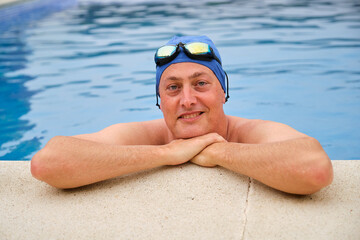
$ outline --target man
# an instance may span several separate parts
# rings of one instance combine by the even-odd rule
[[[31,162],[31,170],[34,177],[58,188],[74,188],[122,175],[166,165],[177,165],[190,161],[195,164],[206,167],[220,166],[253,178],[269,186],[285,192],[297,194],[311,194],[330,184],[333,178],[332,163],[318,141],[283,124],[269,121],[247,119],[225,115],[223,105],[228,97],[228,87],[225,83],[226,74],[222,68],[220,55],[212,41],[205,36],[173,37],[167,45],[159,48],[155,56],[156,66],[156,96],[161,98],[160,108],[165,118],[151,121],[115,124],[96,133],[73,136],[74,137],[59,136],[52,138],[43,149],[34,156]]]

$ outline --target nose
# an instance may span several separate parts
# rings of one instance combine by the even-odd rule
[[[180,102],[181,105],[188,109],[189,108],[196,104],[197,100],[196,96],[195,95],[195,91],[189,86],[184,85],[182,90]]]

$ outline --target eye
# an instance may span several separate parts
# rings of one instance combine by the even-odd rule
[[[178,86],[173,84],[174,85],[170,85],[166,88],[171,91],[175,91],[178,90]]]
[[[196,85],[200,86],[204,86],[208,83],[204,81],[200,81],[196,83],[198,84]]]

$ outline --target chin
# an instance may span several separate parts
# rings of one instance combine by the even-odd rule
[[[193,130],[189,130],[177,131],[174,135],[176,139],[186,139],[201,136],[206,134],[210,132],[208,131],[202,130],[198,130],[199,129],[192,131]]]

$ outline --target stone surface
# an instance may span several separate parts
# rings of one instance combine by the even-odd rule
[[[202,168],[192,164],[187,164],[176,167],[165,167],[146,172],[131,175],[73,190],[58,190],[32,178],[29,169],[29,162],[0,162],[0,239],[209,239],[220,236],[229,239],[234,239],[243,234],[244,224],[244,213],[248,188],[249,178],[233,173],[221,168]]]
[[[334,179],[332,184],[317,193],[307,196],[297,196],[283,193],[270,188],[254,180],[251,181],[248,201],[246,226],[245,229],[245,239],[265,239],[269,240],[274,239],[322,239],[330,240],[347,239],[360,240],[360,160],[353,161],[347,160],[345,161],[333,161],[334,171]]]
[[[72,190],[58,190],[32,178],[29,169],[29,162],[0,161],[0,239],[211,239],[360,239],[360,161],[333,161],[335,177],[332,185],[311,196],[295,196],[274,190],[256,181],[221,168],[204,168],[191,164],[186,164],[174,167],[165,167],[130,175]]]

